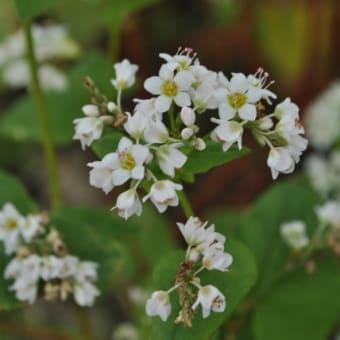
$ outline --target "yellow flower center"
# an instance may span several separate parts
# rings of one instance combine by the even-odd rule
[[[236,92],[236,93],[229,95],[228,94],[228,99],[230,106],[236,109],[240,108],[241,107],[246,103],[247,99],[246,95],[244,93],[240,93]]]
[[[16,229],[17,227],[17,221],[13,219],[8,219],[6,224],[6,228],[10,230]]]
[[[167,96],[170,97],[175,97],[178,93],[178,87],[176,83],[170,80],[166,80],[163,84],[162,89],[162,93]]]
[[[130,152],[123,152],[119,154],[120,163],[122,168],[129,170],[131,170],[136,166],[136,162],[133,156]]]

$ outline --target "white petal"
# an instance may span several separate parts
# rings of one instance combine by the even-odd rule
[[[247,79],[243,73],[235,73],[231,79],[230,82],[230,88],[232,93],[239,92],[243,93],[248,89],[249,85]]]
[[[180,91],[187,91],[195,80],[194,76],[188,71],[179,71],[174,78],[174,82],[176,83]]]
[[[123,184],[130,179],[131,175],[130,171],[123,169],[119,168],[121,169],[114,170],[112,174],[112,180],[115,186],[118,186]]]
[[[157,95],[161,94],[161,87],[163,82],[161,78],[156,76],[154,76],[145,80],[144,84],[144,88],[149,92],[152,94]]]
[[[238,110],[240,118],[244,120],[248,120],[252,121],[256,119],[256,109],[255,105],[249,104],[245,104]]]
[[[159,75],[162,80],[166,80],[173,79],[174,71],[177,66],[175,63],[171,63],[169,64],[163,64],[160,69],[159,71]]]
[[[159,112],[165,112],[169,110],[172,100],[171,98],[163,95],[161,95],[156,99],[155,104],[156,110]]]
[[[190,104],[191,103],[189,94],[184,92],[179,92],[175,98],[174,96],[174,100],[177,105],[181,107],[189,106]]]

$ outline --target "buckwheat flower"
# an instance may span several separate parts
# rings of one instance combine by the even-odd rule
[[[340,135],[339,129],[340,123],[340,82],[338,78],[332,83],[307,107],[305,116],[306,132],[309,140],[314,147],[321,150],[325,150],[329,148],[339,139]]]
[[[201,113],[208,109],[216,109],[218,106],[218,102],[215,96],[214,95],[216,88],[210,84],[208,83],[203,83],[196,88],[194,88],[190,89],[190,96],[196,111],[199,113]]]
[[[280,228],[280,232],[283,239],[289,246],[295,250],[299,250],[305,247],[309,244],[309,240],[307,235],[306,234],[306,227],[304,222],[300,221],[293,221],[291,222],[282,224]]]
[[[90,261],[78,261],[76,265],[76,270],[75,277],[77,281],[90,280],[96,280],[97,278],[97,272],[98,264],[94,262]]]
[[[175,65],[164,64],[160,67],[159,76],[154,76],[149,78],[145,80],[144,84],[144,88],[149,92],[154,95],[158,95],[155,102],[155,106],[158,112],[163,112],[168,111],[173,100],[179,107],[189,106],[191,101],[189,96],[188,91],[190,87],[195,80],[192,74],[188,71],[178,71],[174,76]]]
[[[169,139],[169,132],[167,128],[162,121],[157,119],[155,120],[150,119],[148,122],[144,131],[144,139],[145,139],[147,143],[156,143],[161,144],[166,143]]]
[[[42,217],[39,215],[31,215],[31,214],[26,217],[25,223],[21,225],[20,232],[25,242],[30,243],[34,237],[43,231],[43,228],[41,224],[42,222]]]
[[[81,306],[93,306],[96,297],[100,295],[100,292],[95,285],[90,282],[85,280],[86,281],[79,281],[75,282],[73,291],[74,293],[74,298],[77,304]]]
[[[161,53],[160,52],[159,57],[165,60],[168,64],[176,66],[176,69],[181,70],[188,70],[190,66],[196,57],[196,55],[191,48],[186,48],[182,49],[180,48],[176,53],[174,56],[172,56],[166,53]]]
[[[175,174],[175,169],[179,169],[183,167],[183,166],[187,160],[187,156],[177,149],[180,145],[176,144],[172,144],[170,145],[162,145],[158,147],[156,151],[156,155],[159,166],[163,173],[173,178]]]
[[[330,225],[332,228],[336,229],[340,229],[340,201],[328,201],[316,209],[317,217],[318,215],[319,220]]]
[[[9,289],[15,291],[16,298],[20,301],[25,301],[31,304],[32,304],[36,301],[38,293],[38,286],[37,282],[33,282],[27,281],[23,278],[19,277]]]
[[[234,118],[237,113],[242,120],[251,121],[256,119],[257,112],[255,103],[260,100],[261,96],[261,92],[257,90],[257,89],[250,85],[245,75],[241,73],[234,73],[229,83],[227,83],[225,87],[218,88],[215,92],[215,96],[219,103],[218,107],[219,113],[220,118],[228,120]]]
[[[129,114],[131,113],[126,112],[128,118],[125,124],[124,123],[124,128],[129,135],[134,139],[138,141],[144,136],[144,131],[147,126],[149,120],[147,116],[139,111],[135,111],[133,115]]]
[[[144,99],[139,99],[135,98],[133,101],[137,103],[134,110],[142,113],[147,117],[154,120],[162,120],[162,113],[157,110],[156,107],[156,98]]]
[[[159,212],[162,213],[166,210],[168,206],[178,206],[179,200],[176,191],[183,189],[182,185],[173,182],[169,180],[161,180],[155,182],[151,187],[150,191],[148,195],[144,196],[143,202],[150,198],[152,202],[156,207]]]
[[[221,143],[223,151],[225,152],[235,143],[237,143],[239,151],[242,147],[242,143],[243,129],[243,125],[235,121],[230,121],[223,119],[218,119],[212,118],[211,120],[219,125],[215,128],[211,134],[211,138],[213,141]]]
[[[49,255],[41,258],[41,262],[40,275],[43,280],[47,281],[60,277],[60,274],[63,267],[63,264],[62,259],[53,255]]]
[[[293,172],[295,167],[295,163],[290,153],[286,148],[282,147],[274,147],[270,149],[269,155],[267,159],[267,165],[270,167],[273,179],[277,179],[279,172],[287,174]]]
[[[59,277],[62,278],[68,278],[76,275],[78,269],[79,263],[79,258],[75,256],[70,255],[66,255],[60,259],[61,261],[61,267],[59,271]]]
[[[21,262],[20,274],[18,278],[16,280],[21,279],[26,282],[32,283],[33,282],[37,282],[39,279],[41,272],[41,257],[37,255],[33,254],[24,258]]]
[[[287,98],[282,102],[275,106],[274,114],[281,122],[282,123],[294,121],[299,119],[299,109],[297,105],[295,103],[291,102],[291,98]]]
[[[233,257],[229,253],[225,253],[222,249],[224,248],[220,249],[213,247],[209,247],[205,250],[204,255],[202,261],[204,268],[211,270],[215,269],[221,271],[227,271],[229,267],[232,263],[233,261]]]
[[[276,99],[277,97],[278,96],[267,88],[273,83],[273,81],[266,84],[269,74],[265,72],[260,66],[255,74],[248,75],[247,79],[250,85],[256,92],[257,89],[260,93],[261,98],[265,99],[266,100],[268,104],[272,104],[271,99]]]
[[[202,314],[203,318],[207,318],[210,314],[211,311],[218,312],[222,312],[225,310],[226,304],[224,295],[213,285],[207,285],[205,286],[201,286],[199,289],[197,298],[192,307],[193,310],[196,310],[199,304],[201,304],[202,310]]]
[[[101,161],[97,161],[87,164],[93,168],[90,172],[90,184],[98,188],[100,188],[106,193],[112,190],[114,186],[118,186],[123,184],[129,180],[130,178],[139,180],[144,177],[144,163],[149,155],[149,151],[147,147],[142,145],[132,143],[132,141],[125,137],[122,137],[118,145],[117,152],[107,154]]]
[[[181,110],[180,115],[181,119],[185,126],[190,127],[195,124],[196,117],[195,113],[193,109],[189,107],[183,107]]]
[[[214,239],[214,228],[210,228],[205,229],[207,222],[203,223],[199,218],[191,216],[185,224],[181,223],[177,223],[177,227],[178,226],[185,240],[189,246],[195,246],[201,243],[206,242],[211,243]]]
[[[135,82],[135,75],[138,69],[138,65],[133,64],[132,65],[128,59],[124,59],[122,62],[114,64],[116,74],[116,78],[111,80],[113,86],[118,90],[123,90],[132,86]]]
[[[16,251],[16,250],[20,244],[20,231],[23,227],[26,222],[25,218],[21,215],[11,203],[6,203],[3,208],[0,212],[0,238],[4,243],[5,250],[5,254],[8,255]]]
[[[171,312],[171,305],[168,292],[164,291],[155,291],[154,293],[153,291],[151,298],[148,299],[146,303],[146,314],[150,316],[158,316],[164,321],[166,321],[169,316]]]
[[[119,214],[122,218],[127,219],[133,215],[135,214],[138,216],[140,216],[142,212],[142,205],[135,188],[132,188],[120,194],[117,199],[116,204],[112,209],[117,209]]]
[[[22,260],[17,258],[13,258],[7,265],[5,268],[4,274],[4,278],[7,279],[15,279],[18,275],[19,277],[21,266]]]

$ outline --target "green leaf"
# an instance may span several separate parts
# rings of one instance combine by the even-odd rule
[[[231,147],[227,152],[223,152],[222,148],[220,144],[210,140],[209,139],[206,143],[207,148],[203,151],[195,151],[189,155],[188,159],[183,168],[181,169],[180,174],[182,178],[186,178],[188,175],[190,176],[206,172],[215,167],[228,163],[245,155],[250,151],[245,148],[238,150],[236,146]]]
[[[15,0],[16,5],[19,17],[23,20],[30,20],[37,16],[42,14],[50,8],[56,1],[57,0]]]
[[[245,243],[254,254],[256,259],[259,270],[259,281],[257,287],[260,290],[265,290],[280,276],[282,271],[285,266],[291,250],[284,244],[280,235],[280,225],[285,222],[289,222],[295,220],[301,220],[306,222],[308,232],[311,233],[317,225],[317,220],[314,211],[314,207],[320,202],[320,198],[310,186],[308,182],[305,178],[301,177],[290,181],[287,181],[276,184],[260,196],[249,213],[242,220],[240,224],[236,229],[236,236]]]
[[[116,131],[103,136],[103,137],[98,140],[94,141],[94,142],[91,147],[98,157],[102,158],[109,153],[115,152],[118,146],[120,139],[124,136],[123,133],[119,132],[120,131]]]
[[[291,273],[276,285],[274,290],[272,290],[260,304],[256,307],[253,327],[255,334],[257,340],[272,340],[274,335],[275,340],[301,340],[305,339],[312,340],[322,340],[330,338],[332,329],[339,320],[340,310],[340,301],[339,297],[340,287],[340,278],[339,265],[334,257],[325,259],[317,263],[316,272],[312,274],[307,274],[303,269]]]
[[[193,321],[193,327],[189,328],[179,324],[174,324],[174,321],[178,314],[179,310],[179,306],[176,292],[171,293],[172,311],[169,319],[165,322],[161,321],[158,317],[153,317],[153,333],[155,339],[174,340],[178,340],[182,339],[189,340],[202,340],[208,339],[233,311],[255,282],[257,274],[255,262],[251,253],[243,244],[234,240],[228,239],[226,250],[233,255],[234,261],[228,272],[224,273],[216,271],[211,271],[200,274],[202,285],[210,284],[214,285],[225,295],[227,304],[225,312],[221,313],[216,313],[212,312],[208,318],[203,319],[201,315],[201,309],[199,309]],[[178,251],[169,254],[161,260],[154,273],[155,290],[166,290],[173,286],[179,266],[184,257],[184,251]]]
[[[50,113],[50,119],[54,141],[58,145],[65,145],[70,143],[74,134],[74,127],[73,120],[82,116],[81,107],[85,104],[90,102],[90,94],[84,87],[82,83],[83,77],[90,74],[96,84],[101,90],[108,91],[112,88],[109,81],[110,76],[113,72],[111,63],[104,55],[99,52],[91,52],[86,55],[73,67],[69,73],[69,87],[65,92],[59,93],[52,93],[50,92],[45,94],[48,108]],[[36,111],[36,107],[32,98],[28,96],[24,97],[16,101],[3,116],[0,121],[0,134],[5,137],[20,142],[26,142],[28,141],[41,142],[42,138],[40,125]]]
[[[23,185],[13,176],[3,171],[0,171],[0,189],[1,187],[0,196],[0,210],[4,204],[10,202],[15,205],[19,212],[24,215],[30,213],[37,211],[37,205],[27,193]]]
[[[83,260],[91,260],[99,263],[99,287],[104,290],[112,287],[114,282],[130,275],[133,270],[131,258],[127,249],[118,239],[125,238],[140,228],[139,226],[118,217],[113,213],[109,211],[105,211],[92,208],[76,207],[65,207],[52,212],[51,217],[51,222],[61,234],[65,242],[71,253],[77,255]]]

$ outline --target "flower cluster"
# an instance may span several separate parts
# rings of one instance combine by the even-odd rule
[[[134,84],[138,67],[126,59],[114,65],[116,77],[111,81],[117,92],[116,101],[108,101],[95,87],[91,81],[87,81],[87,86],[93,94],[92,103],[83,107],[83,111],[86,117],[74,120],[76,131],[74,138],[80,140],[82,147],[90,146],[92,142],[101,138],[104,123],[119,130],[122,135],[116,149],[104,156],[102,160],[89,163],[90,170],[90,184],[108,193],[115,187],[130,182],[130,188],[119,195],[115,206],[121,216],[127,218],[134,214],[141,215],[142,205],[137,190],[141,186],[147,193],[143,201],[150,198],[160,213],[179,203],[177,191],[183,190],[180,182],[188,158],[194,151],[205,152],[208,137],[222,145],[222,151],[227,152],[235,143],[241,150],[244,130],[249,129],[260,144],[269,146],[270,150],[267,163],[271,169],[274,180],[280,173],[291,173],[307,145],[307,140],[300,135],[305,131],[299,121],[299,108],[288,99],[276,106],[273,113],[265,114],[265,104],[271,104],[271,100],[277,97],[269,88],[268,74],[260,68],[256,73],[248,75],[233,73],[229,79],[221,72],[214,72],[203,66],[190,48],[181,49],[173,56],[161,52],[160,56],[165,62],[160,68],[158,75],[145,80],[143,88],[154,96],[148,99],[134,99],[135,106],[132,114],[123,110],[121,100],[122,91]],[[207,136],[200,136],[200,123],[202,115],[213,115],[215,111],[218,115],[210,118],[213,123],[217,124]]]
[[[331,147],[339,140],[340,136],[340,81],[336,80],[331,84],[310,104],[306,110],[306,117],[305,119],[307,136],[311,143],[316,149],[323,150],[329,149]]]
[[[37,59],[41,64],[38,71],[39,76],[42,87],[46,90],[63,91],[67,86],[68,82],[66,76],[56,67],[48,61],[57,60],[72,59],[79,56],[80,52],[80,47],[70,36],[65,27],[61,25],[39,26],[35,24],[32,28],[32,34],[34,42]],[[26,50],[24,32],[21,30],[5,38],[5,39],[0,45],[0,67],[1,77],[4,83],[13,88],[18,88],[28,86],[30,82],[30,76],[29,67],[26,60]]]
[[[294,221],[282,224],[280,228],[281,235],[284,241],[295,251],[304,251],[308,254],[317,249],[327,246],[333,249],[335,254],[338,256],[340,255],[340,201],[328,201],[314,209],[319,220],[319,224],[310,240],[309,239],[306,233],[306,224],[302,221]]]
[[[318,193],[320,193],[322,197],[326,198],[328,197],[332,197],[340,199],[340,150],[333,150],[326,156],[315,153],[308,156],[305,162],[305,170],[310,180],[312,185]]]
[[[66,247],[59,234],[56,230],[52,228],[47,233],[46,226],[46,222],[41,215],[29,215],[25,217],[21,215],[11,203],[6,203],[0,213],[0,238],[4,243],[6,255],[16,252],[16,256],[9,262],[5,269],[4,275],[5,279],[14,279],[14,282],[9,289],[14,291],[18,300],[34,303],[37,298],[39,293],[43,292],[45,299],[50,300],[54,300],[58,298],[65,300],[69,295],[73,294],[76,303],[81,306],[91,306],[99,292],[93,282],[97,279],[97,264],[89,261],[82,261],[76,256],[68,254]]]
[[[207,222],[203,223],[196,217],[190,217],[188,221],[184,224],[180,223],[177,224],[188,246],[186,251],[186,255],[184,261],[180,265],[177,275],[175,285],[167,291],[154,291],[146,304],[146,313],[150,316],[158,316],[165,322],[171,313],[171,306],[169,294],[177,289],[179,297],[179,302],[181,309],[176,319],[175,323],[183,323],[190,327],[192,324],[192,320],[200,305],[201,306],[203,318],[207,318],[211,311],[216,312],[224,312],[226,305],[226,301],[224,295],[219,289],[212,285],[202,285],[198,276],[201,271],[205,270],[217,270],[226,272],[233,261],[233,257],[228,253],[224,252],[225,237],[221,234],[215,231],[214,225],[207,226]]]

